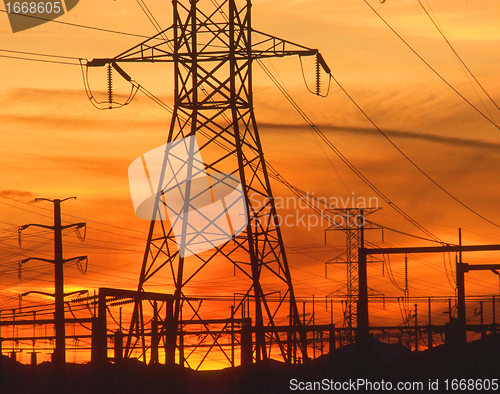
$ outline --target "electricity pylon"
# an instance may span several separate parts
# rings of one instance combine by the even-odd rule
[[[325,230],[328,231],[343,231],[346,235],[346,246],[345,259],[340,263],[345,263],[347,267],[346,304],[346,312],[344,316],[344,326],[348,327],[349,342],[352,343],[352,329],[357,326],[358,317],[357,306],[359,299],[360,286],[359,285],[359,267],[358,254],[359,248],[365,248],[364,231],[370,229],[379,228],[371,223],[366,221],[367,216],[379,210],[379,208],[337,208],[326,210],[329,212],[334,213],[337,217],[342,219],[342,223],[336,223]]]
[[[132,80],[121,67],[128,62],[171,62],[175,68],[174,109],[167,140],[167,144],[191,136],[196,136],[208,172],[234,174],[240,178],[246,203],[247,228],[225,244],[189,258],[181,257],[171,228],[166,221],[151,221],[139,282],[138,290],[143,292],[151,279],[164,267],[171,275],[175,287],[174,322],[178,325],[182,302],[186,300],[185,288],[209,263],[219,267],[228,262],[246,283],[242,292],[243,296],[234,309],[234,313],[244,308],[250,297],[254,303],[253,319],[255,336],[253,352],[256,362],[270,356],[272,347],[278,348],[283,361],[292,362],[292,349],[300,349],[303,360],[308,359],[305,332],[299,333],[300,320],[279,224],[253,108],[252,69],[254,62],[261,59],[294,55],[317,57],[317,61],[324,69],[329,70],[318,51],[254,30],[251,26],[251,0],[245,1],[239,7],[235,0],[213,1],[173,0],[173,26],[163,31],[112,59],[95,59],[87,64],[89,67],[110,65],[127,80]],[[143,304],[136,301],[126,351],[129,356],[135,346],[134,338],[142,338],[143,356],[146,362]],[[291,326],[286,341],[272,330],[277,318],[285,320]],[[167,364],[175,355],[175,341],[165,345]],[[198,311],[192,308],[195,317],[199,317]]]

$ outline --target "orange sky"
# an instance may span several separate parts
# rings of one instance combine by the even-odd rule
[[[66,290],[104,286],[134,289],[137,285],[148,223],[135,217],[129,193],[126,169],[137,156],[165,142],[171,115],[140,93],[128,107],[111,111],[98,111],[87,101],[79,67],[0,58],[1,131],[0,150],[0,227],[2,236],[25,223],[51,224],[51,204],[44,202],[33,203],[34,197],[62,198],[75,195],[79,199],[62,204],[65,223],[88,221],[87,241],[81,244],[74,234],[65,237],[65,257],[86,254],[90,256],[88,272],[83,277],[74,266],[65,270]],[[362,108],[413,161],[454,196],[500,226],[498,174],[500,170],[500,130],[486,121],[425,66],[383,23],[362,0],[254,0],[253,28],[314,48],[319,48],[334,75]],[[500,230],[465,210],[415,170],[368,122],[333,82],[327,99],[315,97],[306,91],[297,57],[267,61],[301,107],[350,161],[396,204],[440,238],[451,243],[457,242],[457,228],[462,226],[465,244],[500,243]],[[299,188],[323,197],[376,196],[326,146],[318,143],[310,130],[261,70],[255,66],[255,109],[266,158],[284,177]],[[499,4],[494,0],[422,1],[474,75],[498,104],[500,83],[497,74],[500,57]],[[416,0],[388,0],[384,3],[369,1],[403,38],[437,71],[479,109],[500,123],[500,113],[469,78]],[[83,58],[112,57],[142,41],[138,38],[50,23],[13,35],[5,13],[0,13],[0,49],[53,54]],[[324,228],[284,227],[283,232],[298,296],[322,297],[342,287],[345,280],[345,268],[329,266],[329,279],[324,279],[324,263],[339,253],[322,245]],[[32,251],[26,250],[51,237],[48,233],[37,239],[29,229],[20,250],[14,237],[0,243],[0,268],[5,271],[0,280],[0,308],[29,288],[51,289],[52,283],[51,268],[36,262],[27,263],[23,281],[45,272],[44,278],[18,283],[17,255],[51,258],[51,245]],[[149,36],[155,31],[136,3],[119,0],[86,0],[57,20]],[[453,295],[454,291],[448,283],[442,256],[410,258],[411,295]],[[127,65],[126,70],[137,81],[169,104],[172,100],[172,66],[159,64]],[[490,273],[473,273],[467,280],[468,294],[498,294],[498,278]],[[232,273],[213,271],[210,283],[199,283],[193,293],[230,292],[236,287]],[[372,216],[373,221],[417,235],[422,235],[380,200],[383,211]],[[382,273],[380,263],[369,268],[370,286],[388,296],[403,296]],[[148,5],[162,27],[171,25],[171,2],[147,0]],[[422,245],[426,242],[385,232],[384,239],[388,245]],[[91,86],[103,95],[106,82],[101,70],[92,70]],[[403,259],[395,256],[391,265],[401,285],[403,280]],[[273,184],[275,196],[286,197],[292,194],[280,184]],[[469,261],[494,262],[492,254],[471,256]],[[305,76],[312,84],[313,66],[305,60]],[[116,93],[125,93],[128,87],[116,76]],[[332,246],[342,247],[343,237],[328,235]],[[380,231],[367,235],[371,241],[381,241]],[[162,290],[161,277],[154,283]]]

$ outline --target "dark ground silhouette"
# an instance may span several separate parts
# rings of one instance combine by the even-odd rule
[[[419,392],[430,392],[427,382],[439,379],[439,390],[434,392],[445,392],[444,379],[463,379],[500,379],[500,334],[488,336],[484,339],[468,343],[464,353],[460,357],[455,347],[441,345],[429,351],[412,352],[400,344],[387,344],[372,339],[370,356],[360,365],[356,363],[356,346],[345,346],[302,365],[289,365],[271,360],[245,367],[239,367],[216,371],[195,371],[177,366],[170,368],[163,365],[146,365],[136,360],[128,360],[119,365],[109,363],[100,367],[90,364],[67,364],[64,370],[58,369],[51,363],[45,362],[35,367],[21,364],[2,355],[0,377],[0,394],[51,393],[89,393],[93,394],[166,393],[182,394],[187,393],[255,394],[299,392],[298,387],[299,382],[325,382],[322,392],[336,392],[328,385],[332,382],[347,382],[359,379],[366,379],[372,382],[393,382],[393,392],[398,382],[422,382],[424,389]],[[360,392],[376,392],[361,388]]]

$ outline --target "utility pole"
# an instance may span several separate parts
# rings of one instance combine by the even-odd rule
[[[456,272],[457,302],[457,311],[458,329],[459,341],[462,345],[466,343],[466,315],[465,292],[465,279],[463,274],[465,266],[462,260],[462,251],[458,251],[458,260],[456,264]],[[459,246],[463,245],[462,244],[462,235],[461,228],[459,228]]]
[[[419,350],[418,345],[418,325],[417,304],[414,304],[414,315],[415,333],[415,351],[417,351]]]
[[[61,222],[61,210],[60,203],[70,199],[76,199],[76,197],[70,197],[65,199],[56,199],[36,198],[35,201],[51,201],[54,205],[54,225],[50,226],[38,224],[30,224],[22,226],[19,231],[21,231],[29,227],[39,227],[52,230],[54,231],[54,260],[39,258],[29,258],[22,261],[24,263],[30,260],[38,260],[54,264],[54,268],[55,290],[54,294],[48,294],[55,298],[55,312],[54,316],[55,320],[56,342],[52,361],[56,364],[60,365],[65,363],[65,325],[64,302],[65,293],[64,292],[64,279],[63,268],[65,263],[76,261],[83,261],[87,259],[87,256],[80,256],[67,259],[63,259],[62,235],[62,231],[69,228],[74,228],[78,229],[86,226],[86,223],[78,223],[63,226]]]

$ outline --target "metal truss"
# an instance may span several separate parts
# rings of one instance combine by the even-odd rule
[[[358,249],[364,247],[364,230],[378,228],[378,227],[366,221],[366,217],[380,208],[337,208],[326,210],[335,214],[344,221],[340,224],[335,223],[325,231],[339,230],[345,232],[346,236],[346,244],[345,261],[347,268],[346,305],[344,316],[344,326],[350,329],[357,326],[357,304],[359,297],[359,280]],[[351,334],[352,330],[348,332]]]
[[[278,351],[280,360],[294,362],[297,348],[302,359],[307,360],[306,334],[300,330],[301,324],[282,238],[253,108],[252,77],[252,63],[257,59],[295,55],[304,56],[317,55],[317,61],[326,67],[317,50],[308,48],[253,30],[251,26],[251,4],[249,0],[239,7],[234,0],[226,0],[221,2],[173,0],[174,21],[172,26],[112,59],[94,59],[87,66],[99,66],[110,64],[123,76],[130,81],[128,76],[118,63],[137,62],[173,62],[175,79],[174,108],[167,144],[191,136],[196,136],[207,173],[224,173],[238,176],[243,186],[248,224],[244,231],[225,244],[206,252],[188,257],[181,257],[170,225],[167,220],[151,222],[139,282],[138,291],[144,291],[148,286],[148,282],[160,272],[169,274],[173,285],[175,331],[178,336],[183,305],[192,320],[203,320],[199,308],[188,299],[186,290],[198,275],[214,266],[231,268],[240,278],[241,288],[234,292],[241,295],[233,307],[231,319],[237,314],[250,317],[250,299],[253,307],[253,359],[258,361],[272,356],[271,348]],[[145,308],[153,308],[152,303],[136,302],[125,350],[127,357],[139,346],[143,348],[143,360],[156,362],[147,353],[147,341],[144,334],[144,322]],[[177,341],[166,340],[167,326],[160,321],[161,330],[159,337],[164,339],[166,363],[175,363]],[[277,318],[296,329],[286,332],[286,338],[280,337],[274,328]],[[277,298],[277,302],[268,302],[271,296]],[[215,345],[218,339],[211,336]]]

